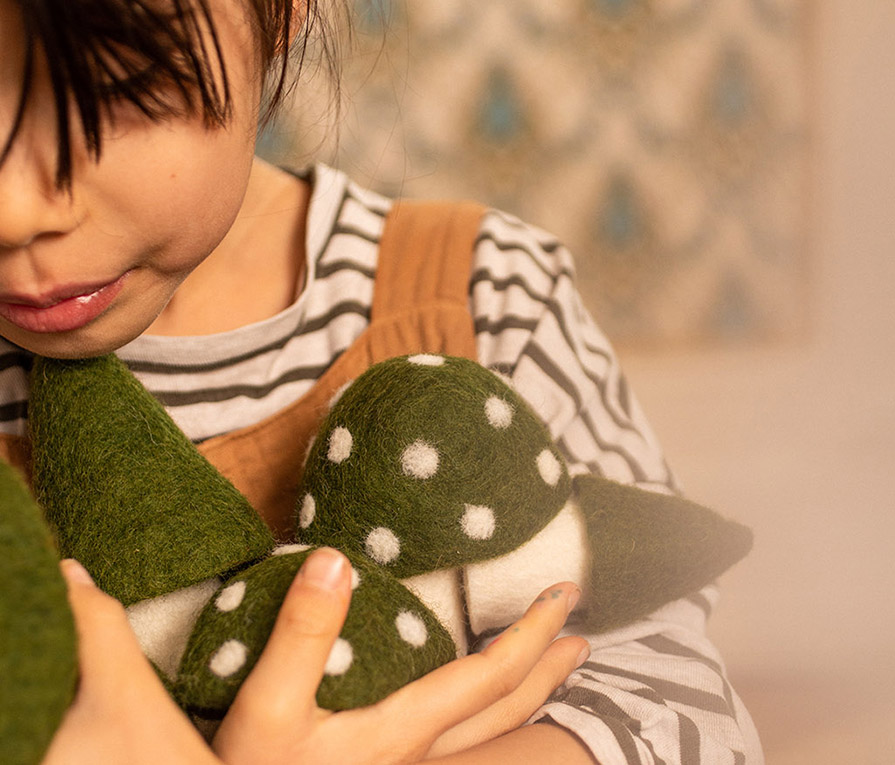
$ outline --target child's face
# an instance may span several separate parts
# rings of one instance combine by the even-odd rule
[[[0,172],[0,336],[41,355],[68,357],[98,355],[118,348],[143,332],[162,311],[182,281],[216,248],[233,222],[243,202],[252,163],[260,85],[251,30],[240,0],[212,0],[215,22],[226,61],[234,114],[225,128],[208,129],[199,116],[152,123],[127,101],[115,106],[114,120],[104,128],[101,161],[91,159],[73,123],[73,169],[71,195],[55,187],[57,154],[56,115],[45,61],[37,55],[32,92],[19,136]],[[20,93],[24,50],[21,21],[13,0],[0,1],[0,140],[11,130]]]

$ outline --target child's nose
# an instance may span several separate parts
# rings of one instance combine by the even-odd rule
[[[55,176],[55,152],[43,152],[18,140],[0,168],[0,248],[18,248],[26,246],[42,236],[64,234],[76,227],[79,219],[76,201],[72,192],[57,186]]]

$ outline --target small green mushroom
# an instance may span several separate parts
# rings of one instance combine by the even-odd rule
[[[375,703],[400,687],[456,657],[456,649],[450,636],[426,607],[387,571],[361,558],[352,559],[354,591],[345,624],[331,652],[316,699],[322,708],[337,710]],[[221,718],[232,702],[239,687],[257,661],[267,641],[288,588],[311,549],[299,544],[276,549],[271,557],[230,578],[200,614],[179,670],[174,694],[186,709],[207,719]]]

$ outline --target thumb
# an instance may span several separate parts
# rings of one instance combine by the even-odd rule
[[[351,567],[344,555],[331,548],[319,548],[308,557],[293,582],[281,607],[275,626],[258,662],[243,684],[233,707],[251,710],[257,701],[261,701],[266,713],[282,712],[289,720],[316,710],[316,692],[325,670],[326,663],[344,622],[351,597],[350,578]]]
[[[134,634],[129,625],[124,608],[119,602],[99,589],[83,566],[72,558],[61,561],[60,567],[68,589],[68,598],[74,617],[78,639],[78,651],[81,679],[81,691],[91,692],[101,685],[110,688],[148,679],[162,687],[149,663],[144,657]]]

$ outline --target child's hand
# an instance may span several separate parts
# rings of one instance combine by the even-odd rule
[[[218,760],[186,717],[171,699],[141,651],[121,605],[96,587],[85,570],[73,561],[64,561],[61,568],[68,584],[69,601],[74,614],[79,640],[80,681],[76,698],[66,713],[45,757],[43,765],[94,765],[98,763],[144,765],[221,765]]]
[[[318,709],[314,698],[333,644],[340,631],[350,600],[350,567],[344,557],[328,548],[311,555],[294,581],[263,654],[241,688],[213,743],[214,749],[223,760],[234,765],[279,765],[286,762],[317,763],[406,763],[459,751],[496,737],[521,725],[586,656],[587,642],[578,637],[553,641],[577,597],[577,589],[569,583],[547,589],[523,618],[483,652],[453,662],[408,685],[372,707],[334,713]]]
[[[330,650],[340,630],[350,599],[350,568],[342,555],[326,549],[313,554],[294,581],[263,655],[243,685],[214,741],[215,756],[169,696],[142,654],[120,604],[94,586],[82,568],[70,560],[62,565],[79,634],[80,687],[44,759],[44,765],[78,765],[82,763],[204,765],[281,765],[285,763],[404,763],[460,751],[519,727],[584,657],[587,643],[578,637],[553,641],[578,593],[572,584],[559,585],[546,591],[526,615],[485,651],[448,664],[369,708],[333,713],[316,708],[315,696]]]

